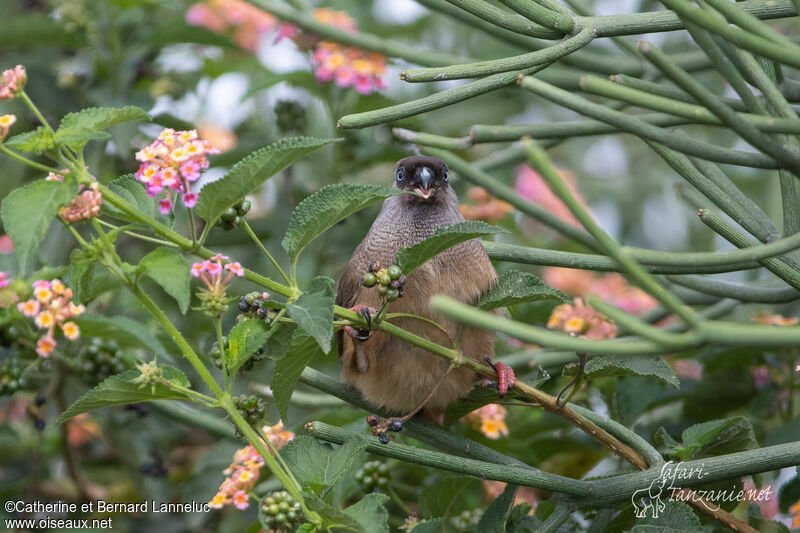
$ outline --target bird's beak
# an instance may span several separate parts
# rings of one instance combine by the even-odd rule
[[[421,167],[418,172],[418,186],[417,188],[419,193],[422,198],[427,199],[434,195],[436,191],[431,186],[433,178],[433,173],[429,167]]]

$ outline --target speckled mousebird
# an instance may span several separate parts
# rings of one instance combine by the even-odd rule
[[[392,265],[397,251],[431,236],[437,228],[463,221],[457,197],[449,184],[448,167],[443,161],[431,157],[414,156],[401,159],[396,166],[393,187],[415,193],[388,197],[363,242],[359,244],[338,284],[337,304],[351,309],[378,308],[382,304],[377,291],[363,286],[361,281],[371,262],[377,261],[384,266]],[[407,413],[418,408],[428,395],[439,385],[424,407],[425,417],[434,419],[448,405],[466,395],[472,388],[478,376],[468,368],[456,368],[446,376],[449,364],[447,360],[383,332],[373,331],[367,340],[350,339],[343,330],[336,337],[343,380],[359,389],[367,401],[398,413]],[[431,310],[429,302],[431,296],[441,294],[472,305],[497,281],[497,275],[480,241],[473,239],[452,247],[429,260],[408,276],[403,296],[389,305],[391,313],[411,313],[432,319],[443,326],[450,338],[459,340],[465,356],[483,362],[494,355],[494,344],[492,332],[462,325]],[[398,318],[391,321],[395,325],[445,346],[451,345],[448,337],[436,327],[418,319]],[[496,369],[507,374],[513,385],[513,371],[498,363]]]

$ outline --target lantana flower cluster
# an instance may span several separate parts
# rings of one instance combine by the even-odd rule
[[[231,262],[229,257],[221,254],[217,254],[209,259],[192,265],[190,271],[192,276],[201,279],[206,287],[198,292],[198,296],[202,303],[200,309],[213,317],[218,317],[226,308],[226,287],[235,276],[243,277],[246,271],[238,261]]]
[[[617,326],[606,317],[584,303],[582,299],[576,297],[573,304],[562,304],[556,307],[552,312],[547,325],[548,329],[557,329],[589,339],[611,339],[616,338],[618,331]]]
[[[35,323],[41,329],[47,330],[45,335],[38,340],[36,351],[40,357],[47,358],[57,346],[55,339],[56,327],[60,328],[66,338],[70,340],[76,340],[80,335],[80,330],[77,324],[71,319],[83,313],[86,308],[82,305],[76,305],[72,300],[73,296],[72,289],[68,288],[58,278],[50,281],[44,280],[35,281],[32,285],[34,298],[18,304],[19,311],[27,317],[35,317]]]
[[[488,438],[496,440],[503,436],[508,436],[509,432],[505,420],[507,410],[501,405],[492,403],[483,406],[466,415],[466,420]]]
[[[228,505],[232,505],[241,510],[246,509],[249,505],[249,493],[255,485],[259,477],[261,468],[264,464],[264,459],[251,444],[236,451],[231,465],[222,472],[227,477],[220,486],[218,492],[209,503],[209,507],[218,509]],[[264,433],[274,448],[278,450],[294,438],[295,434],[284,429],[282,422],[278,422],[275,426],[263,426]]]
[[[366,94],[387,88],[382,78],[386,72],[386,56],[351,46],[345,46],[335,42],[322,40],[315,34],[303,31],[295,26],[284,22],[242,0],[208,0],[194,5],[187,11],[186,18],[188,23],[205,27],[217,33],[232,33],[233,37],[240,46],[255,52],[262,36],[272,32],[276,33],[275,43],[285,37],[291,39],[300,50],[312,50],[310,62],[317,80],[326,83],[332,81],[341,87],[354,87],[359,93]],[[345,13],[327,8],[318,8],[311,11],[312,16],[323,23],[354,34],[358,32],[355,20]]]
[[[2,78],[0,81],[0,100],[8,99],[12,99],[21,93],[27,80],[27,76],[25,68],[21,65],[18,65],[14,68],[3,71]]]
[[[16,121],[16,116],[12,114],[8,114],[4,115],[0,115],[0,143],[7,137],[11,127]]]
[[[637,287],[627,282],[623,276],[617,273],[598,274],[590,271],[557,267],[548,267],[543,270],[543,278],[546,283],[572,296],[580,296],[592,293],[596,294],[609,303],[618,307],[631,314],[640,314],[657,306],[657,301],[651,296]]]
[[[98,189],[98,182],[93,182],[90,186],[86,188],[67,206],[63,207],[59,210],[59,214],[66,222],[71,223],[95,217],[99,214],[102,202],[102,195]]]
[[[134,177],[144,183],[149,196],[155,198],[166,191],[166,197],[159,200],[159,211],[163,214],[168,214],[173,208],[172,193],[176,192],[182,195],[183,202],[188,208],[192,208],[197,204],[198,194],[191,191],[191,184],[199,180],[201,171],[209,167],[206,155],[220,153],[207,141],[199,139],[196,130],[178,131],[168,128],[162,131],[154,142],[136,153],[136,159],[142,163]]]

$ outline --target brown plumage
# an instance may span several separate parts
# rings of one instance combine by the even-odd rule
[[[358,305],[380,308],[380,297],[375,288],[365,288],[360,281],[373,260],[386,267],[391,265],[399,248],[412,245],[432,235],[437,228],[463,221],[457,197],[448,184],[446,163],[434,158],[415,156],[398,161],[393,187],[414,191],[417,195],[401,195],[388,198],[365,238],[356,249],[339,283],[337,304],[348,308]],[[354,341],[341,332],[336,336],[344,381],[358,388],[366,400],[404,415],[419,406],[447,372],[449,364],[447,360],[385,333],[373,331],[370,338],[359,345],[363,348],[363,357],[357,354]],[[432,311],[429,305],[430,296],[444,294],[459,301],[472,304],[496,282],[497,275],[479,240],[474,239],[455,246],[436,256],[408,276],[403,296],[389,305],[389,313],[411,313],[432,319],[439,323],[469,358],[481,361],[495,352],[491,333],[479,329],[460,327],[458,323]],[[469,393],[478,376],[468,368],[457,368],[452,371],[425,406],[425,415],[441,412],[447,405]],[[439,329],[420,320],[402,318],[392,320],[393,324],[448,347],[451,342]]]

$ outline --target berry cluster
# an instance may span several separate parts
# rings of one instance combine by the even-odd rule
[[[28,384],[26,379],[22,373],[22,367],[17,358],[11,358],[0,362],[0,395],[11,395],[18,391],[26,388]]]
[[[382,444],[388,444],[393,437],[388,432],[400,432],[403,428],[403,423],[402,419],[394,417],[386,419],[382,419],[376,414],[370,414],[367,418],[367,422],[371,429],[373,435],[377,436]]]
[[[112,340],[106,340],[95,338],[91,342],[84,353],[82,362],[80,366],[80,375],[82,380],[89,385],[96,385],[112,375],[118,374],[126,370],[126,366],[123,360],[117,343]]]
[[[355,473],[355,478],[365,492],[370,492],[375,488],[387,488],[390,480],[390,470],[387,464],[380,461],[367,461],[364,466]]]
[[[249,424],[256,425],[263,419],[266,413],[266,408],[265,403],[261,398],[254,394],[248,395],[243,394],[238,397],[234,397],[233,400],[235,405],[243,415]]]
[[[262,500],[260,510],[259,517],[261,524],[266,530],[270,530],[282,532],[294,531],[301,525],[303,516],[300,505],[287,491],[276,491],[271,494]]]
[[[366,287],[372,287],[377,284],[377,290],[379,294],[389,302],[394,301],[403,296],[404,289],[407,279],[399,266],[393,265],[387,268],[381,268],[380,262],[374,261],[369,266],[368,271],[362,278],[362,284]]]
[[[216,225],[221,227],[226,231],[232,230],[242,224],[242,218],[251,210],[251,201],[245,198],[224,212],[216,222]]]
[[[475,509],[471,510],[467,510],[463,511],[458,515],[451,518],[450,521],[454,531],[461,533],[465,533],[473,531],[482,517],[483,509]]]
[[[253,291],[245,295],[241,296],[238,307],[241,312],[240,318],[237,318],[237,322],[243,320],[250,318],[255,318],[263,320],[269,325],[277,315],[278,310],[271,306],[270,294],[266,292]]]

